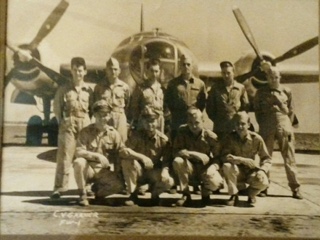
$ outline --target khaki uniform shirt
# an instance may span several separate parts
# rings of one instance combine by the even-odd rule
[[[223,83],[218,83],[212,87],[208,94],[208,97],[206,107],[206,111],[209,117],[214,123],[214,127],[215,131],[226,131],[230,132],[232,127],[230,121],[233,117],[236,112],[241,111],[249,111],[249,103],[247,94],[245,89],[243,85],[235,81],[234,81],[229,91],[227,89]]]
[[[68,84],[64,85],[57,90],[54,101],[54,112],[57,119],[59,123],[64,119],[70,117],[75,117],[84,118],[88,116],[93,102],[92,89],[86,83],[82,83],[80,87],[76,88],[73,84]]]
[[[289,131],[292,129],[291,122],[293,118],[294,113],[293,112],[293,104],[291,90],[288,88],[281,85],[278,89],[271,89],[269,86],[259,89],[256,94],[254,100],[254,107],[256,118],[261,128],[275,128],[280,125],[283,128]],[[273,107],[278,105],[278,109]]]
[[[114,128],[109,126],[102,132],[97,128],[95,124],[91,124],[81,130],[78,138],[76,150],[76,156],[77,152],[83,150],[91,152],[96,152],[101,154],[107,157],[110,163],[119,164],[119,152],[125,147],[118,132]]]
[[[113,109],[115,111],[121,111],[123,112],[125,107],[127,107],[129,102],[130,97],[130,93],[129,86],[124,82],[118,79],[117,79],[114,84],[111,85],[107,83],[96,85],[95,89],[94,90],[94,100],[95,102],[102,99],[106,100],[110,105]]]
[[[169,83],[164,97],[164,101],[166,105],[169,109],[171,113],[173,125],[178,125],[186,123],[187,115],[187,109],[191,106],[198,107],[202,112],[205,107],[206,101],[206,88],[204,82],[200,79],[193,76],[193,77],[188,80],[184,80],[181,75],[178,78],[172,79]]]
[[[133,133],[126,143],[127,147],[150,158],[153,162],[156,167],[168,167],[169,165],[170,148],[169,144],[168,137],[159,131],[157,129],[154,136],[150,138],[142,129],[138,131],[134,131]]]
[[[243,141],[236,132],[229,134],[223,142],[222,147],[221,155],[223,162],[227,162],[226,157],[229,154],[246,158],[249,158],[255,160],[255,155],[256,157],[257,153],[260,158],[260,165],[256,167],[263,170],[267,173],[271,166],[271,158],[268,152],[265,144],[261,136],[254,132],[248,130],[248,134]],[[243,169],[247,168],[246,166],[242,166]]]
[[[157,82],[153,83],[150,87],[148,84],[143,84],[136,88],[132,96],[130,108],[131,115],[134,121],[138,119],[141,112],[144,108],[145,106],[149,106],[153,108],[155,110],[161,115],[163,115],[163,101],[164,97],[160,82],[155,81]]]
[[[175,155],[181,150],[185,149],[189,151],[194,151],[206,154],[211,159],[219,155],[220,149],[220,145],[217,138],[217,135],[213,132],[207,129],[203,129],[199,137],[195,137],[187,125],[182,125],[179,129],[176,137],[173,144],[173,154]],[[220,165],[216,158],[214,163]]]

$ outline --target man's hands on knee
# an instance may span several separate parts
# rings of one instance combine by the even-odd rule
[[[153,164],[152,160],[148,157],[143,155],[142,157],[141,155],[139,160],[143,165],[146,170],[152,169],[154,164]]]
[[[101,163],[102,168],[109,168],[110,166],[109,160],[103,155],[98,153],[97,152],[94,156],[94,158],[96,161]]]

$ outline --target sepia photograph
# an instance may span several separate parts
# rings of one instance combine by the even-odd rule
[[[320,165],[319,2],[315,0],[157,0],[1,0],[1,114],[0,233],[1,239],[243,239],[251,238],[294,239],[320,239]]]

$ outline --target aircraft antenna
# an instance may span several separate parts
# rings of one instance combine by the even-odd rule
[[[143,32],[144,30],[144,19],[143,16],[144,18],[143,14],[144,16],[143,11],[143,4],[141,4],[141,12],[140,27],[140,32]]]

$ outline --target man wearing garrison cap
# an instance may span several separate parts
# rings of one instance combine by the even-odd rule
[[[124,142],[127,140],[127,122],[126,113],[129,102],[130,96],[129,86],[124,82],[118,78],[121,71],[119,61],[112,57],[106,62],[106,75],[107,77],[103,83],[96,85],[94,92],[94,101],[102,99],[106,100],[112,108],[111,114],[113,122],[113,126],[120,134]]]
[[[173,186],[174,182],[173,178],[169,174],[169,157],[170,157],[168,137],[158,130],[157,129],[159,114],[151,106],[146,106],[141,113],[140,119],[142,128],[135,130],[127,141],[127,148],[122,153],[123,160],[121,162],[124,178],[130,193],[130,198],[124,203],[127,205],[132,205],[137,204],[139,187],[143,184],[149,184],[151,193],[152,205],[159,205],[159,196],[161,192],[168,190]]]
[[[231,62],[227,61],[220,62],[221,73],[223,78],[223,81],[215,83],[208,93],[208,97],[206,105],[206,111],[209,118],[213,121],[214,125],[214,131],[221,139],[233,130],[232,118],[234,114],[239,111],[249,111],[249,103],[247,94],[245,89],[243,85],[237,82],[234,78],[234,68]]]
[[[88,126],[81,130],[77,143],[77,146],[75,154],[76,158],[74,162],[74,173],[80,196],[79,203],[82,206],[88,206],[89,204],[87,191],[85,187],[88,183],[95,182],[95,187],[93,189],[98,200],[108,195],[120,192],[124,189],[124,183],[122,180],[119,158],[119,153],[124,147],[121,137],[117,131],[113,127],[108,125],[110,121],[112,109],[107,101],[103,100],[98,100],[93,106],[93,113],[96,120],[95,123]]]

